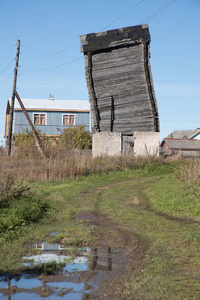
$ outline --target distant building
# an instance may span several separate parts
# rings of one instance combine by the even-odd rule
[[[58,136],[65,128],[74,127],[81,125],[85,125],[85,130],[90,131],[90,105],[88,101],[74,100],[54,100],[54,96],[50,94],[50,99],[21,99],[24,105],[30,118],[36,129],[40,130],[40,131],[48,136]],[[13,122],[13,134],[22,132],[27,129],[27,128],[31,130],[30,126],[16,98],[15,102]],[[8,134],[9,119],[10,111],[11,100],[9,99],[7,103],[6,115],[5,130],[5,138],[7,138]]]
[[[184,157],[195,157],[199,155],[200,151],[200,140],[194,139],[190,139],[168,138],[164,138],[161,144],[161,148],[164,150],[165,154],[171,155],[176,154],[178,154]]]
[[[167,138],[184,139],[196,139],[200,140],[200,128],[196,128],[198,129],[186,130],[176,130],[169,134]]]

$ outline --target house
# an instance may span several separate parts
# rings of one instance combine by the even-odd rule
[[[93,156],[106,155],[145,155],[154,154],[159,152],[159,121],[157,103],[154,90],[150,64],[150,35],[147,23],[142,25],[128,27],[80,36],[82,46],[80,50],[84,53],[85,63],[85,72],[91,108],[91,126],[93,134]]]
[[[168,138],[172,138],[185,139],[195,139],[200,140],[200,128],[196,128],[198,129],[188,130],[178,130],[174,131],[168,135]]]
[[[50,99],[22,99],[23,104],[26,109],[29,116],[36,129],[40,130],[40,131],[48,136],[58,136],[65,128],[74,127],[78,125],[85,125],[85,128],[88,132],[90,129],[90,105],[88,101],[74,100],[55,100],[53,95],[50,95]],[[13,123],[13,134],[23,132],[24,129],[30,128],[29,124],[16,98],[15,101]],[[9,119],[10,111],[11,100],[9,99],[7,103],[6,115],[5,130],[5,138],[7,138],[8,134]]]
[[[173,138],[164,138],[161,144],[162,149],[164,150],[166,154],[170,155],[174,154],[178,154],[184,157],[195,157],[199,155],[200,149],[200,140],[194,139],[185,139]]]

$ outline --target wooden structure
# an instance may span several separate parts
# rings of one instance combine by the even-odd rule
[[[138,131],[147,132],[145,131],[159,132],[159,123],[157,103],[154,90],[149,59],[150,55],[149,49],[150,37],[148,25],[143,25],[135,26],[103,32],[83,35],[80,38],[85,59],[85,71],[91,109],[91,125],[93,133],[101,131],[110,132],[119,132],[123,134],[125,140],[131,145],[133,132]]]

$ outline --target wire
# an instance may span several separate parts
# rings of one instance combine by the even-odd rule
[[[160,13],[173,4],[179,0],[170,0],[170,1],[156,11],[144,20],[149,20],[156,16],[156,15]],[[100,30],[103,30],[111,25],[127,14],[131,11],[133,10],[143,2],[145,1],[143,0],[142,0],[139,2],[127,11],[121,15],[116,19],[107,25],[103,28]],[[31,60],[44,59],[50,57],[57,55],[58,55],[67,51],[72,48],[80,44],[78,43],[74,45],[65,49],[48,55],[33,59],[28,59]],[[79,58],[59,65],[43,69],[41,70],[48,70],[61,67],[61,66],[69,64],[78,60],[82,58]],[[143,23],[143,22],[144,21],[140,22]]]
[[[0,63],[0,66],[8,56],[14,47],[14,45],[13,45],[4,58]]]
[[[140,23],[145,23],[147,22],[162,12],[177,1],[178,0],[171,0],[168,2],[156,11],[153,13],[148,17],[142,20]]]
[[[187,80],[189,79],[184,79],[186,80],[163,80],[165,81],[154,80],[155,84],[156,83],[160,82],[158,83],[163,82],[163,83],[168,82],[172,83],[179,82],[191,82],[189,81],[194,82],[195,81],[196,82],[200,82],[200,78],[199,80],[193,79]]]
[[[8,81],[7,80],[14,74],[12,72],[7,79],[1,83],[0,87],[3,86],[4,83]]]
[[[124,16],[128,14],[129,12],[133,10],[139,5],[143,2],[145,1],[143,0],[141,1],[134,6],[130,9],[121,15],[116,19],[107,25],[103,28],[100,30],[103,30],[111,25],[120,19]]]
[[[0,74],[0,76],[6,71],[9,66],[13,63],[13,58],[6,67]]]
[[[84,57],[80,57],[78,58],[65,63],[62,63],[62,64],[47,68],[43,69],[44,70],[48,70],[58,68],[65,65],[72,63],[79,60],[83,58]]]
[[[200,7],[195,10],[186,15],[181,19],[180,19],[176,22],[169,26],[167,28],[160,32],[160,33],[158,36],[162,35],[160,34],[162,33],[168,30],[176,25],[189,17],[197,11],[200,10]]]
[[[79,43],[73,45],[72,46],[60,51],[44,56],[42,56],[37,58],[31,59],[27,59],[30,60],[35,60],[48,58],[53,56],[58,55],[67,51],[72,48],[76,47],[77,46],[81,44]],[[142,0],[134,6],[123,14],[113,21],[107,25],[103,28],[102,27],[101,31],[108,27],[114,23],[134,9],[143,2],[145,1],[143,0]]]
[[[58,52],[53,53],[48,55],[36,58],[30,59],[26,59],[29,60],[36,60],[43,59],[58,55],[67,51],[70,49],[71,49],[77,46],[78,45],[80,44],[78,43],[65,49]]]
[[[168,2],[153,13],[143,20],[140,22],[142,23],[146,21],[150,20],[155,17],[166,9],[173,4],[179,0],[171,0]],[[68,64],[72,63],[81,59],[83,58],[82,57],[54,66],[45,68],[41,68],[37,70],[39,71],[44,71],[58,68]],[[137,4],[120,16],[117,19],[110,23],[102,29],[102,30],[109,26],[137,7],[140,4],[145,0],[141,0],[141,1],[137,3]],[[40,59],[54,56],[64,52],[80,44],[78,44],[78,43],[74,45],[63,50],[38,58],[36,59]],[[171,26],[167,27],[164,31],[165,31],[174,26],[198,10],[198,9],[187,15],[183,18],[181,19]]]
[[[65,65],[72,63],[79,60],[83,58],[84,57],[79,57],[79,58],[66,62],[59,65],[54,66],[45,68],[39,68],[36,70],[34,71],[45,71],[58,68]],[[24,66],[30,68],[32,67]]]
[[[154,54],[154,57],[161,56],[169,55],[174,53],[178,53],[179,52],[180,54],[180,50],[173,50],[175,51],[167,52],[162,52],[159,54]],[[196,49],[200,47],[200,46],[194,46],[196,47],[191,47],[187,48],[179,47],[178,48],[181,48],[181,52],[184,51],[191,50],[192,49]],[[177,47],[174,48],[176,49]]]

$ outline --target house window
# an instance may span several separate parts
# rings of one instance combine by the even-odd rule
[[[63,115],[63,125],[65,126],[69,125],[74,126],[75,124],[75,115]]]
[[[34,114],[34,125],[46,125],[46,114],[41,114],[43,113],[39,114]]]

